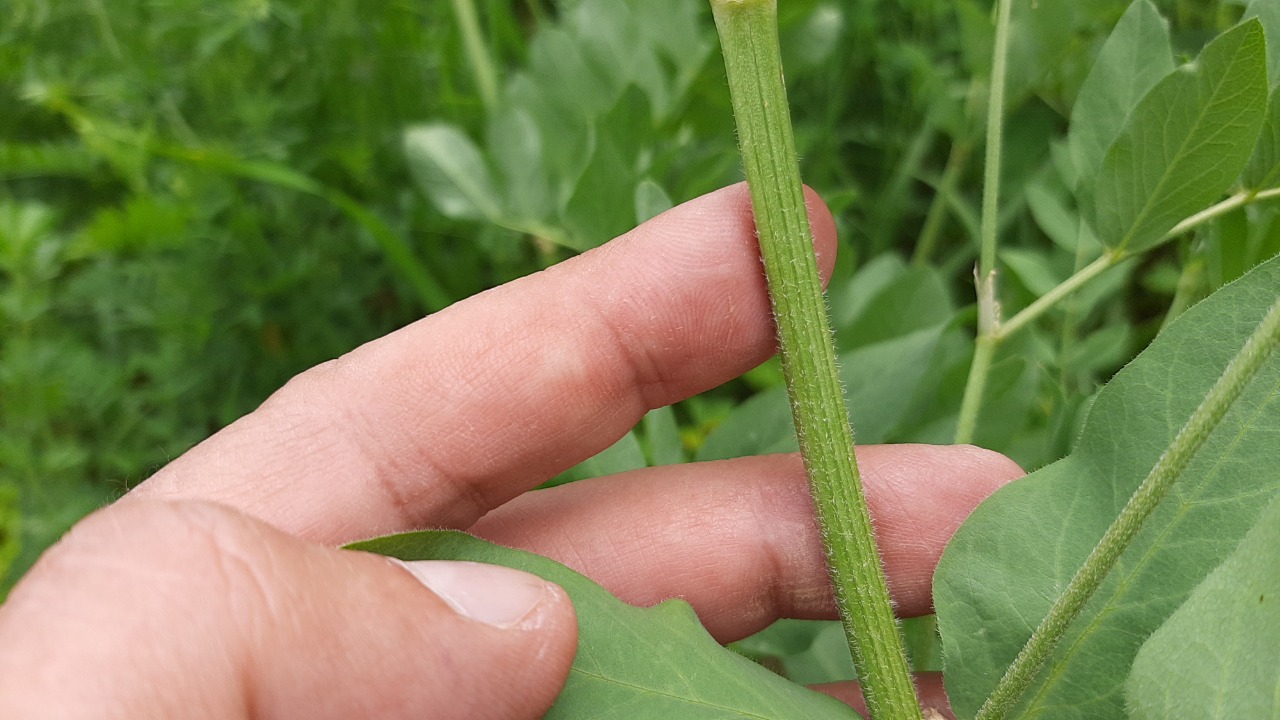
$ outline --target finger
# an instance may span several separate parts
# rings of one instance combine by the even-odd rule
[[[733,641],[762,629],[778,618],[834,619],[834,600],[803,466],[795,455],[777,455],[708,463],[653,468],[526,494],[482,519],[470,531],[495,542],[549,556],[596,580],[625,601],[647,606],[679,596],[692,604],[706,628],[721,642]],[[1002,455],[970,446],[885,445],[857,448],[858,461],[896,609],[904,617],[932,612],[932,575],[945,544],[980,501],[1023,471]]]
[[[466,527],[491,508],[611,445],[652,409],[713,387],[759,364],[774,351],[774,333],[745,186],[737,185],[682,205],[609,244],[553,268],[460,303],[296,378],[259,409],[177,460],[134,492],[141,496],[193,497],[220,501],[310,539],[338,543],[382,533],[425,526]],[[811,192],[807,194],[824,277],[834,261],[834,224],[823,203]]]
[[[310,545],[223,507],[204,503],[137,502],[106,510],[84,522],[45,557],[0,608],[0,717],[15,718],[399,718],[452,717],[507,719],[541,717],[562,687],[576,650],[576,623],[570,602],[559,588],[522,572],[467,563],[396,564],[386,558]]]
[[[924,720],[935,720],[939,718],[946,720],[956,720],[950,706],[944,689],[942,673],[924,672],[913,675],[918,697],[924,712]],[[839,682],[809,686],[813,689],[841,700],[855,709],[864,717],[868,717],[868,711],[860,685],[856,682]]]

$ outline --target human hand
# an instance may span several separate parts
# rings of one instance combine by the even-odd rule
[[[179,458],[116,504],[83,521],[42,558],[0,609],[0,717],[534,718],[553,703],[577,649],[574,610],[560,589],[517,571],[457,563],[398,563],[334,547],[376,535],[425,527],[457,528],[560,560],[632,603],[649,604],[678,595],[691,603],[712,634],[725,643],[755,632],[780,617],[830,618],[836,615],[802,467],[791,455],[647,469],[532,493],[525,491],[612,444],[649,411],[717,385],[764,361],[774,350],[773,329],[744,185],[691,201],[595,251],[453,306],[294,379],[259,408]],[[998,454],[967,447],[883,446],[859,448],[859,458],[898,610],[905,616],[929,612],[932,571],[948,538],[979,501],[1021,471]],[[819,199],[809,195],[820,265],[828,273],[834,256],[834,224]],[[930,703],[940,702],[937,677],[923,684]],[[847,698],[850,687],[826,689]]]

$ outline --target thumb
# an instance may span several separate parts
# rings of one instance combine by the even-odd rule
[[[434,561],[406,563],[377,556],[310,545],[227,508],[209,503],[136,501],[112,507],[84,521],[42,559],[0,608],[0,717],[377,718],[538,718],[549,708],[563,684],[576,651],[576,623],[571,604],[561,589],[527,573],[483,564]]]

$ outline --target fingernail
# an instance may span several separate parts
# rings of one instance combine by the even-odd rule
[[[397,560],[407,571],[460,614],[471,619],[502,629],[511,628],[530,616],[546,597],[552,594],[552,586],[537,576],[505,567],[465,561],[421,561],[405,562]]]

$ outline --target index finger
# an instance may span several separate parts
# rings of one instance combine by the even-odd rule
[[[425,526],[466,528],[491,509],[611,445],[637,423],[644,413],[725,382],[765,360],[775,349],[774,333],[746,187],[740,184],[683,204],[608,244],[552,268],[468,299],[295,378],[259,408],[176,460],[134,491],[133,495],[196,498],[222,502],[305,538],[332,544]],[[825,278],[834,260],[835,224],[821,199],[807,191],[820,268]]]

